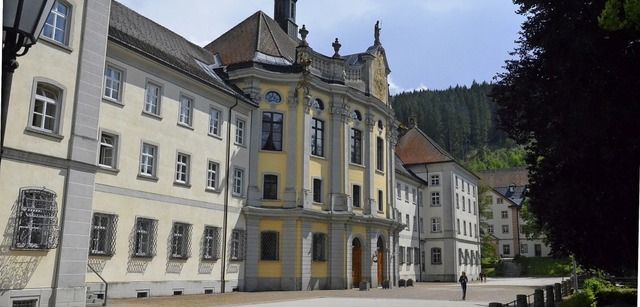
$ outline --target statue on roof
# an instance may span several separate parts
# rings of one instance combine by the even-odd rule
[[[374,44],[377,45],[381,44],[380,41],[380,31],[381,29],[379,25],[379,23],[381,22],[377,21],[374,27]]]

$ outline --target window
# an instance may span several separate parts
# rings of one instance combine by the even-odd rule
[[[441,248],[431,248],[431,264],[442,264],[442,255]]]
[[[181,96],[180,98],[179,109],[179,118],[178,122],[181,124],[188,126],[192,126],[193,116],[193,99],[185,96]]]
[[[501,211],[501,218],[504,219],[508,219],[508,211]]]
[[[145,257],[150,258],[155,256],[156,240],[157,224],[157,220],[150,219],[146,218],[137,218],[135,226],[135,233],[134,248],[133,255],[137,257]]]
[[[431,192],[431,206],[440,206],[440,193],[438,192]]]
[[[275,175],[267,174],[269,175],[264,175],[263,188],[263,199],[268,199],[273,200],[277,199],[278,193],[278,177]]]
[[[509,232],[509,225],[502,225],[502,233],[504,234],[508,234]]]
[[[492,225],[488,225],[487,227],[487,231],[489,234],[493,234],[494,232],[494,226]]]
[[[180,153],[177,154],[176,165],[176,171],[175,180],[177,183],[188,184],[189,182],[190,159],[190,156],[186,154]]]
[[[12,307],[35,307],[39,306],[37,298],[27,298],[29,299],[19,298],[21,299],[12,300]]]
[[[406,226],[405,230],[409,230],[410,228],[410,215],[408,214],[406,214],[405,218]]]
[[[413,263],[413,248],[409,247],[407,247],[406,252],[406,262],[409,266],[410,265]]]
[[[209,113],[209,134],[211,135],[220,136],[220,123],[221,111],[212,107],[211,106]]]
[[[211,161],[208,162],[207,175],[207,188],[216,190],[218,185],[218,176],[219,164],[215,162]]]
[[[184,223],[174,222],[172,230],[171,253],[171,258],[176,259],[186,259],[190,257],[190,251],[191,247],[190,243],[191,225]]]
[[[463,221],[463,234],[466,235],[467,235],[467,226],[466,221]]]
[[[440,232],[441,232],[441,221],[439,217],[434,217],[436,218],[431,218],[431,232],[435,233]]]
[[[466,205],[465,196],[462,196],[462,210],[465,211],[466,211]]]
[[[423,227],[424,225],[424,221],[422,217],[420,217],[419,222],[419,229],[420,233],[423,233],[424,231]]]
[[[100,139],[99,159],[98,164],[103,167],[116,168],[116,161],[117,145],[118,147],[117,140],[117,136],[103,132],[102,131]]]
[[[376,140],[376,169],[380,171],[384,171],[384,142],[382,138],[378,137]]]
[[[279,236],[278,232],[272,231],[262,231],[261,234],[261,255],[260,260],[267,261],[279,261],[279,252],[278,254],[279,246]]]
[[[245,121],[241,119],[237,118],[236,119],[236,124],[235,139],[235,143],[240,145],[244,145],[245,143],[244,137]]]
[[[459,234],[461,234],[460,225],[460,220],[458,219],[456,220],[457,232]]]
[[[262,150],[277,151],[282,151],[283,131],[283,114],[279,113],[271,112],[263,112],[262,117],[262,139],[261,148]]]
[[[405,247],[400,246],[399,249],[399,258],[398,260],[400,264],[406,263],[405,262]]]
[[[311,154],[317,156],[324,156],[324,122],[316,118],[312,118],[311,125]]]
[[[351,163],[358,164],[362,164],[362,132],[358,130],[352,128],[351,131]]]
[[[534,250],[535,256],[539,257],[540,256],[542,255],[542,248],[541,244],[534,244]]]
[[[399,183],[397,183],[396,188],[397,199],[401,199],[401,184]]]
[[[409,202],[409,186],[405,185],[405,199],[404,197],[405,202]]]
[[[94,255],[113,255],[115,252],[115,244],[117,224],[117,216],[115,215],[98,213],[93,214],[91,233],[89,254]]]
[[[220,239],[220,228],[216,227],[209,226],[205,226],[204,230],[203,239],[203,249],[202,260],[214,260],[219,259],[220,255],[219,245]]]
[[[312,241],[313,249],[313,256],[312,260],[315,261],[325,261],[327,260],[326,253],[326,241],[327,235],[324,233],[313,233]]]
[[[469,254],[469,251],[465,249],[464,256],[464,265],[470,264],[469,263],[470,258]]]
[[[69,20],[69,15],[70,7],[60,1],[55,1],[53,6],[42,29],[42,36],[46,37],[55,41],[61,44],[68,44]]]
[[[417,216],[414,216],[413,219],[413,231],[416,232],[418,231],[418,227],[419,227],[417,222],[418,220]]]
[[[378,210],[379,212],[383,212],[384,210],[384,199],[383,195],[384,195],[382,190],[378,190]]]
[[[245,254],[245,231],[241,230],[233,230],[232,232],[230,248],[230,260],[244,260]]]
[[[464,256],[463,252],[461,248],[459,248],[458,251],[459,265],[462,265],[464,260]]]
[[[20,190],[20,195],[17,208],[15,223],[15,229],[12,247],[18,249],[43,250],[56,248],[58,231],[57,222],[57,205],[55,199],[57,196],[54,192],[41,188],[26,188]]]
[[[526,244],[522,244],[521,247],[521,254],[527,254],[528,252],[528,245]]]
[[[434,186],[439,186],[440,184],[440,176],[438,175],[431,175],[431,185]]]
[[[506,244],[503,244],[503,254],[506,255],[510,255],[510,245]]]
[[[117,68],[111,64],[107,64],[105,69],[104,92],[104,97],[116,101],[121,101],[122,96],[121,98],[123,80],[124,74],[123,70]]]
[[[322,202],[322,180],[317,178],[314,178],[313,181],[313,202],[320,203]]]
[[[161,90],[161,86],[151,82],[147,82],[145,91],[146,91],[145,97],[144,112],[147,113],[159,116],[160,114],[160,108],[161,94],[162,96]]]
[[[35,129],[53,133],[59,133],[60,119],[62,90],[52,85],[39,82],[36,87],[36,91],[31,116],[31,122],[30,126]]]
[[[361,187],[358,185],[354,185],[352,186],[353,202],[353,206],[356,207],[361,207]]]
[[[456,209],[459,209],[460,208],[459,203],[459,196],[457,192],[456,195]]]
[[[502,204],[503,203],[503,199],[499,197],[496,199],[496,203],[498,204]]]
[[[234,168],[233,179],[233,187],[232,192],[233,190],[233,195],[238,196],[242,196],[243,194],[243,190],[244,182],[243,184],[244,178],[244,171],[241,169],[236,168],[235,170]]]
[[[315,110],[320,111],[324,110],[325,108],[323,101],[317,98],[312,101],[312,106]]]
[[[272,103],[276,104],[281,102],[282,100],[281,96],[276,92],[274,91],[270,91],[265,94],[265,99],[268,103]]]
[[[466,191],[465,190],[465,183],[463,179],[461,186],[462,192]]]
[[[422,190],[418,190],[418,202],[421,207],[423,206],[423,202],[424,202],[423,198],[423,194]]]
[[[416,188],[412,188],[412,200],[413,204],[416,204],[417,202],[417,192]]]
[[[157,152],[157,147],[149,144],[143,143],[141,151],[140,166],[140,174],[145,176],[154,177],[156,176],[155,167]]]

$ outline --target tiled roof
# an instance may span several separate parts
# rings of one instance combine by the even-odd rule
[[[127,47],[168,66],[212,85],[230,94],[238,95],[239,91],[226,83],[217,75],[210,70],[206,70],[198,64],[198,61],[206,65],[211,65],[215,63],[214,54],[190,42],[181,36],[145,17],[116,1],[112,1],[109,28],[109,39]]]
[[[451,155],[442,148],[434,141],[416,127],[411,127],[405,134],[401,136],[396,146],[396,153],[405,165],[450,162],[455,161],[452,155]]]
[[[263,12],[258,11],[234,27],[203,48],[215,54],[219,54],[222,64],[226,66],[241,63],[257,61],[265,56],[278,59],[293,63],[295,59],[296,47],[298,46],[298,42],[286,34],[274,20]]]

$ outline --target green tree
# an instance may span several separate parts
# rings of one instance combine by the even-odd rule
[[[514,59],[506,62],[506,72],[499,75],[490,96],[497,102],[500,127],[519,143],[527,146],[527,161],[530,178],[529,210],[536,217],[534,226],[544,233],[555,254],[562,255],[573,254],[583,267],[601,269],[610,273],[633,274],[637,273],[638,241],[638,179],[640,160],[640,143],[638,119],[640,115],[640,32],[628,27],[613,32],[603,30],[597,20],[605,9],[605,1],[578,0],[568,1],[514,0],[519,6],[518,13],[528,17],[522,26],[519,45],[513,53]]]

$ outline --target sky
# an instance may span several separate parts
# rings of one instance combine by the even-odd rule
[[[508,0],[298,0],[296,22],[300,29],[304,24],[309,32],[307,39],[311,48],[328,56],[334,55],[332,44],[337,37],[342,45],[339,54],[344,55],[363,52],[374,43],[374,24],[380,20],[380,40],[385,50],[391,71],[389,81],[391,93],[427,89],[437,90],[459,85],[469,86],[473,82],[493,82],[497,73],[504,71],[505,60],[511,59],[509,53],[517,47],[515,42],[519,37],[520,26],[525,18],[515,13],[518,7]],[[261,10],[273,18],[274,0],[183,0],[179,1],[117,0],[135,11],[173,31],[199,46],[204,46],[256,12]]]

